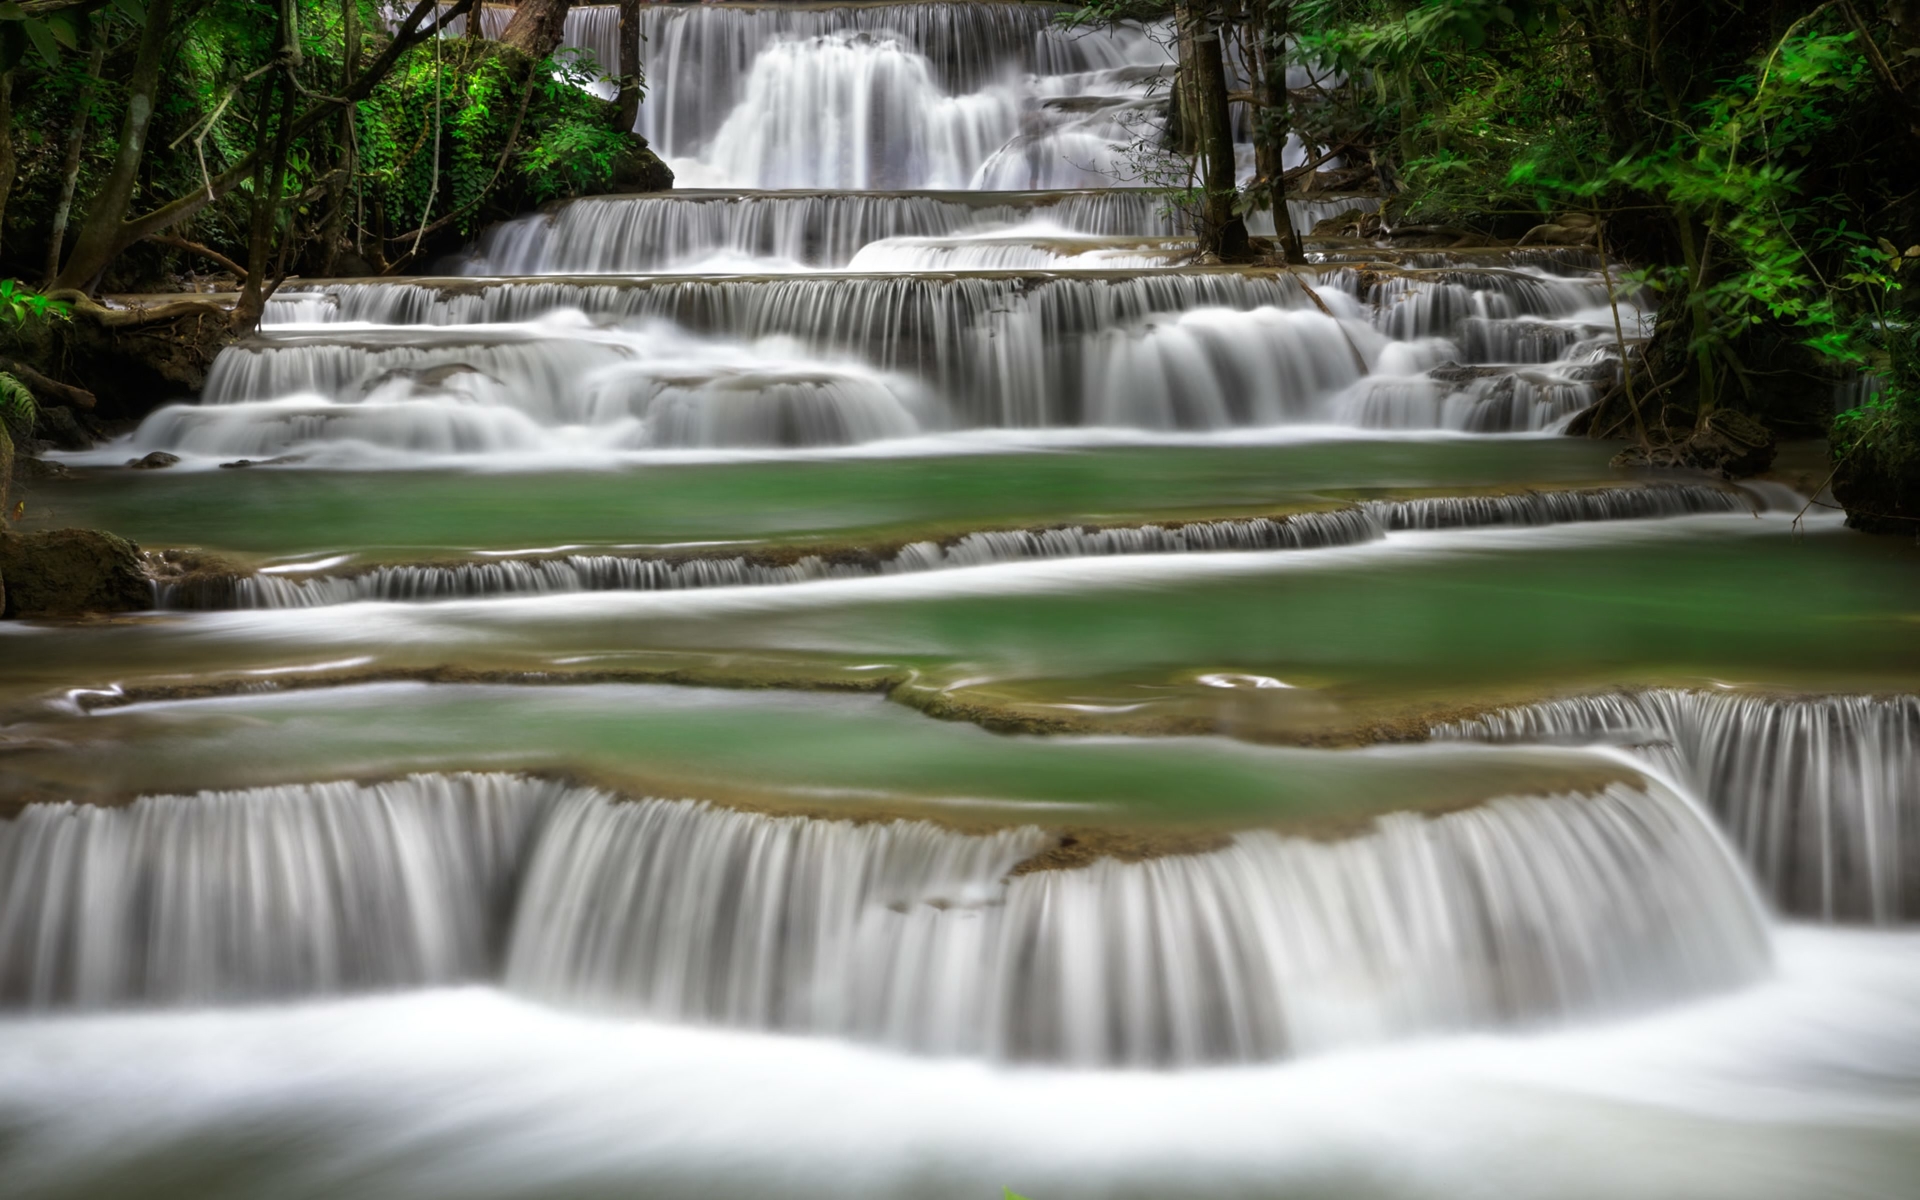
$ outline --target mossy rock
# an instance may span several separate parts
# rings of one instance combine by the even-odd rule
[[[1908,458],[1889,461],[1878,454],[1843,455],[1838,462],[1831,484],[1834,496],[1847,511],[1847,524],[1851,527],[1869,533],[1920,537],[1920,463]]]
[[[3,617],[77,616],[82,614],[139,611],[152,607],[152,591],[139,548],[127,540],[103,531],[65,529],[25,534],[0,533],[0,578],[5,580]]]

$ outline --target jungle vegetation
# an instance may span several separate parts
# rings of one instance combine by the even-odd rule
[[[1191,189],[1203,239],[1224,260],[1254,254],[1237,214],[1323,182],[1384,195],[1382,216],[1359,232],[1436,248],[1501,238],[1580,247],[1627,271],[1622,286],[1649,291],[1660,316],[1625,380],[1586,423],[1593,433],[1632,438],[1638,462],[1737,468],[1744,453],[1771,433],[1833,438],[1836,491],[1860,526],[1920,531],[1920,8],[1906,0],[1213,0],[1094,0],[1071,16],[1075,22],[1173,16],[1181,58],[1165,140],[1198,155]],[[1250,125],[1259,159],[1252,188],[1235,190],[1229,129],[1235,118]],[[1308,161],[1282,171],[1280,152],[1289,128],[1303,131]],[[1277,252],[1297,261],[1299,232],[1284,232]],[[1288,63],[1308,68],[1308,86],[1287,88]],[[1343,170],[1314,171],[1335,154]]]

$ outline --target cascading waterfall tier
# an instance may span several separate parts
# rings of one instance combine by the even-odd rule
[[[763,277],[451,284],[341,284],[286,296],[274,315],[297,320],[223,352],[210,372],[201,407],[167,407],[148,419],[127,448],[229,458],[275,456],[340,443],[412,455],[601,453],[649,448],[831,446],[968,428],[1111,427],[1173,432],[1300,424],[1498,432],[1546,429],[1588,404],[1618,367],[1614,340],[1597,332],[1594,281],[1509,269],[1452,272],[1429,283],[1449,299],[1427,304],[1424,275],[1385,291],[1345,267],[1316,277],[1258,271]],[[1490,366],[1462,360],[1542,344],[1543,328],[1567,352],[1552,364]]]
[[[1045,559],[1118,555],[1310,549],[1359,544],[1393,532],[1751,512],[1751,496],[1711,485],[1655,485],[1651,486],[1367,502],[1350,509],[1262,518],[1123,527],[1064,527],[976,532],[944,542],[920,541],[893,549],[801,556],[784,562],[769,556],[656,556],[607,554],[440,564],[390,564],[338,575],[216,574],[155,581],[156,607],[167,609],[295,608],[367,601],[415,601],[611,590],[652,590],[778,585]]]
[[[1715,831],[1679,796],[1617,785],[1597,795],[1505,800],[1439,817],[1383,817],[1374,832],[1331,844],[1251,831],[1217,851],[1067,871],[1010,872],[1055,839],[1035,827],[965,835],[919,821],[849,822],[737,812],[688,801],[619,801],[604,793],[511,775],[416,776],[382,785],[321,784],[143,799],[122,810],[36,805],[0,827],[0,999],[27,1007],[208,1001],[453,981],[496,972],[508,988],[535,997],[668,1019],[850,1037],[922,1052],[1101,1066],[1249,1061],[1408,1034],[1620,1012],[1739,983],[1766,969],[1769,938],[1750,888]]]
[[[813,269],[847,267],[866,246],[889,239],[950,237],[957,234],[1040,225],[1066,233],[1103,237],[1168,237],[1180,233],[1163,197],[1145,191],[1111,191],[1044,193],[800,193],[678,192],[646,196],[592,198],[561,205],[556,211],[519,218],[491,229],[461,267],[467,275],[624,274],[680,270],[699,265],[757,271],[782,263]]]
[[[1165,102],[1155,89],[1172,64],[1164,40],[1136,26],[1071,32],[1056,24],[1062,9],[1050,5],[939,3],[815,8],[793,5],[648,5],[641,8],[642,66],[651,88],[636,125],[686,184],[748,187],[969,188],[1049,188],[1110,185],[1127,175],[1126,148],[1138,126]],[[578,9],[569,21],[568,40],[591,50],[602,64],[622,60],[613,9]]]
[[[1920,698],[1851,696],[1784,698],[1675,690],[1572,698],[1505,710],[1434,730],[1435,737],[1515,741],[1604,742],[1618,744],[1704,796],[1772,898],[1787,913],[1838,920],[1890,923],[1920,920]]]
[[[1173,266],[1197,251],[1171,196],[1138,188],[1089,191],[1017,192],[724,192],[684,190],[661,194],[586,198],[493,226],[467,254],[448,262],[446,270],[470,276],[590,275],[672,272],[766,272],[776,270],[1008,270],[1113,269]],[[1305,229],[1335,212],[1377,207],[1372,197],[1289,200],[1294,226]],[[290,319],[302,311],[295,300],[284,311]]]
[[[492,975],[519,860],[532,823],[561,790],[555,784],[500,775],[420,776],[370,787],[328,783],[142,798],[122,810],[70,804],[34,805],[0,826],[0,1004],[36,1007],[198,1003],[449,983]]]

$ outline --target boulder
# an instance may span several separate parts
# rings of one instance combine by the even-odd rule
[[[0,576],[5,582],[3,617],[73,616],[88,613],[141,611],[152,607],[152,591],[139,548],[127,540],[103,531],[67,529],[23,534],[0,532]]]

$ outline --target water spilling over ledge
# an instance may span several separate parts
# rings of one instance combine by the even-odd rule
[[[155,584],[155,606],[166,609],[292,608],[363,601],[408,601],[612,590],[648,590],[777,585],[1044,559],[1121,555],[1327,548],[1377,540],[1392,532],[1753,512],[1753,499],[1746,493],[1704,484],[1526,492],[1515,494],[1365,502],[1353,508],[1238,520],[1198,521],[1165,525],[994,530],[896,546],[846,547],[834,552],[743,555],[687,554],[663,556],[599,554],[441,564],[391,564],[341,573],[185,573],[163,569]]]
[[[472,276],[592,275],[691,271],[762,272],[781,269],[940,270],[1102,268],[1172,265],[1196,253],[1174,196],[1142,189],[1023,192],[744,192],[689,189],[660,194],[582,199],[495,226],[446,270]],[[1295,228],[1308,229],[1326,216],[1378,207],[1376,197],[1289,200]],[[1115,260],[1131,248],[1103,244],[1113,238],[1171,248],[1138,263]],[[281,301],[289,315],[300,312],[299,301]]]
[[[967,429],[1102,428],[1191,433],[1295,425],[1496,433],[1550,429],[1590,403],[1618,369],[1604,282],[1531,270],[1476,268],[1389,276],[1344,267],[1318,275],[1228,270],[1130,272],[771,276],[336,284],[286,296],[278,315],[299,320],[220,354],[199,405],[166,407],[105,457],[157,450],[215,459],[329,451],[336,457],[596,456],[665,448],[808,448],[907,439]]]
[[[1920,919],[1920,698],[1847,696],[1788,699],[1707,692],[1657,690],[1639,693],[1575,698],[1516,708],[1434,730],[1435,737],[1620,744],[1705,798],[1780,909],[1792,914],[1887,924]]]
[[[917,1051],[1099,1066],[1251,1061],[1407,1034],[1614,1013],[1740,983],[1764,971],[1770,952],[1761,916],[1731,854],[1689,804],[1658,789],[1505,801],[1433,818],[1390,816],[1371,834],[1327,844],[1253,831],[1220,851],[1065,871],[1008,872],[1053,841],[1032,826],[976,836],[909,821],[861,824],[730,811],[684,801],[617,802],[605,793],[510,775],[416,776],[384,785],[320,784],[142,799],[122,810],[43,804],[0,826],[0,998],[29,1007],[211,1002],[497,977],[522,994],[673,1019],[845,1036]]]

